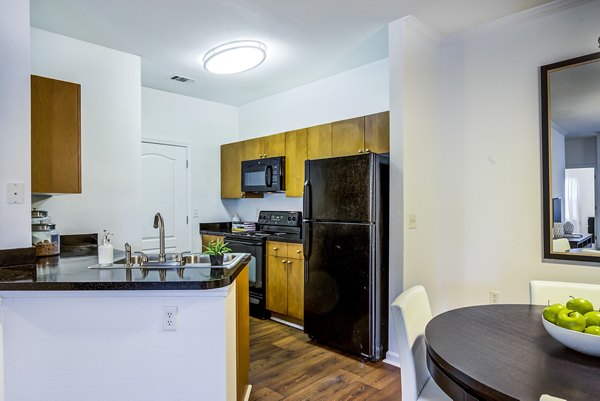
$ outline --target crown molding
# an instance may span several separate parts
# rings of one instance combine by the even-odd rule
[[[545,4],[491,21],[477,27],[446,36],[441,41],[441,46],[445,46],[465,41],[473,37],[491,32],[502,28],[532,20],[570,8],[578,6],[596,0],[556,0]]]
[[[408,26],[410,26],[420,33],[425,37],[431,41],[438,45],[442,42],[442,36],[435,31],[413,15],[409,15],[399,19],[402,21]]]

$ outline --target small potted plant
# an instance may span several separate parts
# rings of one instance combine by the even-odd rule
[[[213,266],[219,266],[223,264],[224,254],[232,251],[227,245],[229,244],[221,240],[211,240],[207,245],[203,246],[205,249],[204,254],[208,254],[210,258],[211,264]]]

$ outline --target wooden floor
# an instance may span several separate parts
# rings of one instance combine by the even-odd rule
[[[390,400],[401,400],[400,370],[381,361],[374,363],[364,363],[361,359],[348,356],[314,343],[301,331],[273,321],[250,318],[250,382],[253,386],[250,399],[263,401],[272,400]]]

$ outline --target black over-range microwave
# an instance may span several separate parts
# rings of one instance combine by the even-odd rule
[[[285,190],[285,178],[284,174],[285,166],[285,157],[274,157],[252,160],[242,161],[241,167],[242,189],[243,192],[280,192]]]

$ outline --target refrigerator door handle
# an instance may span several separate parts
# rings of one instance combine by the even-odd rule
[[[307,266],[308,265],[308,261],[310,257],[311,251],[310,245],[312,241],[312,233],[311,222],[303,222],[304,227],[303,232],[304,230],[303,243],[303,251],[305,263],[305,282],[308,282],[309,278],[309,270]]]
[[[306,220],[311,218],[311,194],[310,173],[309,160],[305,160],[305,180],[304,184],[303,203],[303,216]]]

